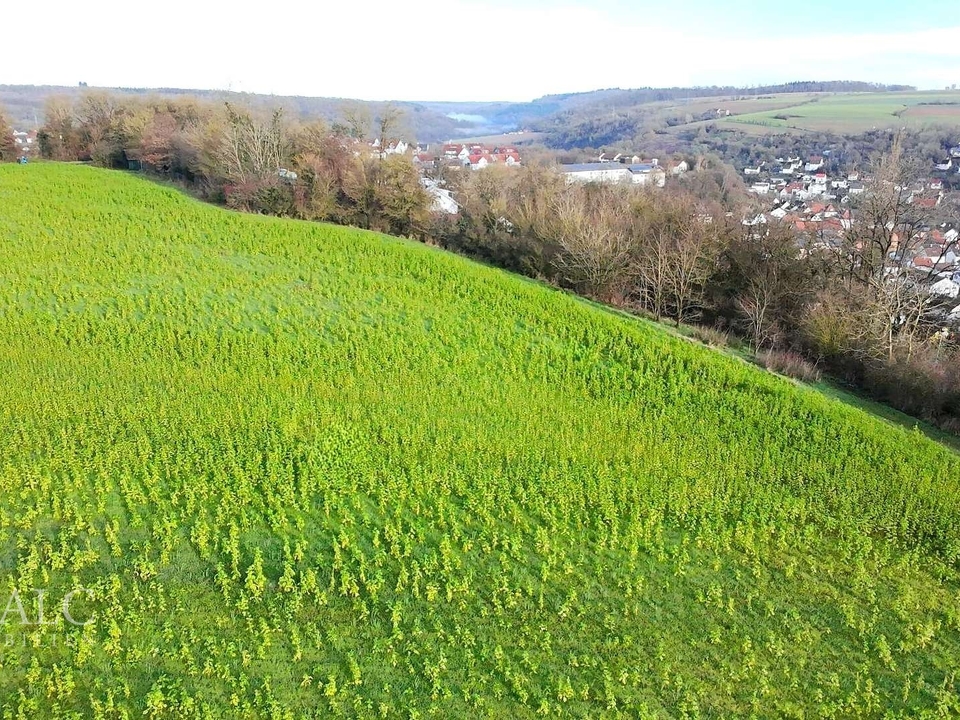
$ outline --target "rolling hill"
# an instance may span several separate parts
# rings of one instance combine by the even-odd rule
[[[350,229],[227,212],[126,174],[73,165],[0,166],[0,570],[5,604],[0,706],[8,717],[290,718],[309,717],[850,717],[960,712],[960,458],[938,444],[726,356],[535,283],[411,242]]]

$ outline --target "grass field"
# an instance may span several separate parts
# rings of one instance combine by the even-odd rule
[[[868,93],[827,94],[816,96],[808,96],[796,104],[733,115],[722,120],[726,124],[749,131],[754,128],[776,128],[786,130],[798,130],[827,131],[839,133],[857,133],[877,129],[917,128],[935,125],[960,127],[960,91],[948,92]],[[731,112],[737,112],[734,105]]]
[[[655,328],[522,279],[416,244],[356,230],[229,213],[128,175],[79,166],[0,166],[0,576],[8,609],[0,664],[0,711],[8,718],[591,717],[945,717],[960,712],[960,458],[934,442]],[[61,597],[81,587],[93,591],[71,605],[75,626],[58,612]],[[39,591],[45,592],[48,624],[35,624]]]

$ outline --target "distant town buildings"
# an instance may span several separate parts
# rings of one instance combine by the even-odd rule
[[[29,157],[30,155],[39,153],[37,142],[37,137],[36,132],[15,131],[13,134],[14,141],[18,147],[19,152],[23,155]]]
[[[451,144],[442,145],[438,152],[431,152],[420,147],[414,157],[414,163],[423,166],[434,166],[441,165],[453,169],[468,168],[474,170],[478,170],[494,165],[501,165],[509,167],[521,166],[522,158],[518,150],[511,146],[489,146],[485,144]]]
[[[565,175],[567,182],[591,183],[589,182],[644,185],[650,184],[662,188],[665,184],[666,172],[655,160],[643,163],[637,162],[605,162],[601,158],[601,162],[576,164],[565,164],[560,166],[560,171]],[[639,160],[639,158],[633,157],[628,160]]]

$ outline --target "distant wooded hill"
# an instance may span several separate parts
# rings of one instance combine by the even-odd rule
[[[423,101],[394,103],[406,110],[406,124],[411,139],[429,142],[487,133],[495,133],[528,127],[563,133],[553,145],[571,146],[570,130],[576,131],[576,120],[607,111],[664,102],[721,97],[748,97],[784,93],[863,92],[890,92],[915,89],[908,86],[846,81],[819,82],[804,81],[754,87],[721,86],[681,88],[602,89],[588,92],[548,95],[529,102],[453,102]],[[191,96],[269,108],[283,107],[288,113],[303,119],[321,117],[330,122],[338,121],[346,104],[368,105],[372,115],[377,116],[387,102],[369,102],[338,98],[271,95],[222,91],[168,88],[99,88],[124,95]],[[0,85],[0,107],[4,108],[18,129],[31,129],[43,124],[44,105],[48,97],[57,95],[73,97],[95,88],[58,86]]]

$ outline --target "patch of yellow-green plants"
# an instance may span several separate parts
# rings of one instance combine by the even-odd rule
[[[0,718],[275,718],[794,717],[949,716],[960,711],[960,460],[941,446],[727,357],[558,292],[426,247],[355,230],[228,213],[124,174],[81,166],[0,166],[0,604],[6,607],[0,658]],[[76,589],[69,617],[59,602]],[[42,594],[46,624],[36,624]]]

